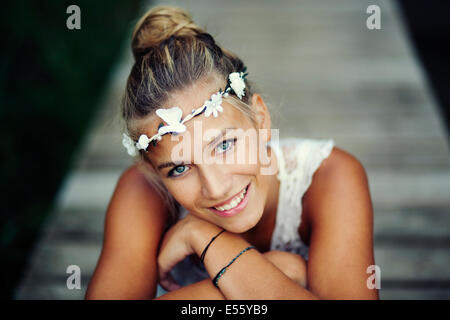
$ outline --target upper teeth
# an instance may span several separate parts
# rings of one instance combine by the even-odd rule
[[[222,206],[218,207],[213,207],[216,209],[220,211],[230,210],[231,209],[237,206],[242,200],[245,196],[246,192],[246,189],[243,189],[243,190],[239,195],[235,197],[228,203]]]

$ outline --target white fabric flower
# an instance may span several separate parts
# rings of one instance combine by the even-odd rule
[[[157,109],[156,114],[164,120],[168,125],[160,127],[157,132],[161,135],[171,132],[180,133],[186,131],[186,127],[181,121],[182,111],[178,106],[167,109]]]
[[[156,110],[156,114],[163,119],[166,124],[159,127],[157,133],[150,138],[144,134],[140,135],[138,142],[136,143],[126,134],[124,132],[122,143],[125,147],[129,155],[133,156],[137,155],[139,150],[146,150],[151,142],[154,140],[160,141],[163,135],[170,133],[176,134],[186,131],[185,122],[202,113],[205,112],[205,117],[209,117],[212,113],[214,117],[218,117],[219,113],[223,111],[222,103],[224,97],[228,97],[230,91],[233,90],[240,100],[245,94],[245,83],[244,78],[247,73],[241,72],[234,72],[229,75],[229,84],[224,92],[220,91],[212,95],[210,99],[205,101],[202,107],[194,109],[182,120],[182,110],[177,106],[170,108],[162,108]]]
[[[135,146],[134,142],[127,134],[123,133],[123,137],[122,142],[123,146],[127,149],[128,154],[131,156],[136,156],[137,154],[137,150]]]
[[[218,93],[212,95],[210,100],[205,101],[204,106],[206,106],[205,115],[207,117],[208,117],[212,114],[216,117],[217,117],[219,112],[223,112],[223,107],[221,106],[222,102],[222,93],[218,92]]]
[[[234,72],[229,75],[230,85],[233,90],[235,93],[239,98],[240,100],[245,94],[244,90],[245,88],[245,83],[243,78],[242,77],[242,71],[241,73],[237,72]]]
[[[141,134],[137,143],[136,144],[136,148],[137,146],[138,150],[146,150],[149,144],[150,140],[147,135],[143,134]]]

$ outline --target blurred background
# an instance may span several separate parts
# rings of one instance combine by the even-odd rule
[[[364,165],[368,174],[375,215],[375,262],[381,269],[381,299],[450,299],[450,213],[449,88],[450,53],[448,48],[450,27],[445,15],[450,9],[448,2],[433,0],[408,1],[368,0],[283,0],[107,1],[74,1],[42,2],[21,0],[4,3],[0,21],[4,37],[0,62],[0,183],[2,201],[0,239],[2,266],[2,299],[82,299],[101,251],[105,211],[119,175],[132,161],[122,146],[118,111],[126,80],[131,67],[130,37],[133,26],[147,7],[159,4],[177,5],[189,10],[198,24],[206,28],[221,45],[237,53],[248,66],[249,75],[268,102],[281,137],[333,138],[338,146],[355,155]],[[81,270],[81,290],[69,290],[66,285],[68,265],[78,265]],[[81,8],[81,29],[68,30],[66,8],[73,3]],[[369,5],[380,6],[381,29],[369,30],[366,25]]]

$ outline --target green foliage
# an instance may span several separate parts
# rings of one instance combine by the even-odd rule
[[[110,73],[137,16],[138,1],[86,1],[10,1],[3,3],[0,18],[2,33],[2,44],[0,64],[0,153],[2,213],[0,219],[0,253],[2,257],[2,297],[11,299],[14,288],[20,278],[31,249],[39,234],[39,229],[51,211],[54,197],[65,175],[71,167],[71,161],[93,117]],[[81,8],[81,30],[68,30],[66,26],[66,8],[73,3]]]

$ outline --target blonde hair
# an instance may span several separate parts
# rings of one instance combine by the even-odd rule
[[[167,101],[170,94],[187,88],[197,81],[206,79],[211,76],[217,78],[225,84],[230,73],[243,71],[245,66],[241,59],[231,52],[218,46],[212,36],[196,24],[188,12],[180,8],[169,6],[158,6],[147,11],[137,23],[132,34],[132,50],[134,58],[134,63],[127,81],[126,89],[122,105],[122,114],[128,134],[135,142],[139,138],[144,120]],[[167,190],[152,166],[141,150],[137,160],[138,166],[155,189],[166,202],[173,218],[177,218],[179,206]],[[255,125],[254,113],[249,103],[252,96],[251,83],[246,79],[246,93],[242,100],[231,95],[230,103],[239,110]]]

